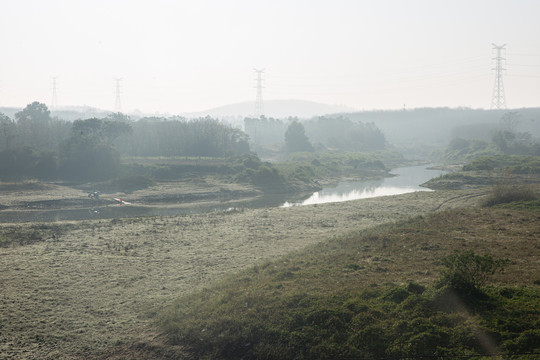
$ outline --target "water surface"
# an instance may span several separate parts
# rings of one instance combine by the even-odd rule
[[[239,208],[285,207],[346,201],[365,198],[403,194],[416,191],[431,191],[420,186],[431,178],[441,175],[444,171],[434,170],[428,170],[425,165],[399,168],[392,171],[395,176],[379,180],[352,182],[340,182],[336,187],[330,187],[314,193],[305,200],[290,200],[289,195],[267,195],[257,199],[237,202],[233,205],[229,202],[218,205],[214,204],[210,205],[201,204],[199,208],[178,206],[140,206],[136,204],[124,206],[113,205],[90,208],[75,208],[43,210],[29,210],[25,211],[11,210],[2,210],[0,214],[0,223],[13,222],[49,222],[71,220],[100,219],[120,218],[146,216],[166,216],[184,214],[202,213],[212,211],[221,211],[229,209],[233,206]]]
[[[395,176],[378,180],[358,181],[348,181],[340,182],[337,186],[325,188],[320,191],[314,193],[308,198],[302,201],[296,202],[285,202],[282,207],[298,206],[327,203],[332,202],[339,202],[376,197],[396,195],[419,191],[431,191],[430,189],[420,186],[432,178],[437,177],[445,173],[445,171],[429,169],[426,165],[397,168],[390,172]]]

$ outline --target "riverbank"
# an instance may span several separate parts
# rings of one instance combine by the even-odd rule
[[[152,324],[152,316],[180,295],[192,293],[262,261],[274,259],[314,244],[380,224],[392,222],[439,210],[475,205],[488,189],[471,189],[458,191],[417,192],[404,195],[290,208],[245,209],[201,214],[118,219],[0,225],[2,281],[0,300],[3,310],[1,314],[0,357],[15,359],[72,359],[105,358],[124,344],[151,343],[157,333]]]
[[[0,183],[0,223],[64,221],[77,220],[92,220],[112,218],[122,218],[143,216],[172,215],[218,211],[235,208],[248,208],[277,207],[290,204],[313,204],[327,202],[344,201],[367,197],[395,195],[415,191],[428,190],[418,186],[433,177],[439,175],[442,171],[428,170],[422,165],[394,169],[390,177],[383,177],[379,170],[368,176],[366,171],[362,180],[353,181],[349,179],[323,188],[321,183],[310,181],[282,187],[276,185],[261,187],[250,184],[224,181],[223,177],[211,176],[173,181],[145,181],[139,177],[112,183],[71,185],[59,183],[24,182],[20,183]],[[117,189],[132,189],[121,191]]]

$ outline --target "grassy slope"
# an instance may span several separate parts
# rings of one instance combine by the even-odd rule
[[[179,300],[159,319],[170,343],[183,345],[197,358],[380,358],[401,356],[440,355],[450,356],[507,352],[512,353],[533,351],[540,338],[540,306],[539,211],[521,211],[505,209],[472,208],[448,211],[414,218],[396,225],[387,225],[325,242],[279,260],[259,265],[215,287]],[[477,298],[460,298],[431,286],[438,275],[441,266],[440,259],[456,249],[490,254],[497,258],[509,258],[511,262],[504,274],[495,277],[493,286]]]
[[[159,311],[180,295],[195,292],[211,283],[256,264],[331,238],[383,223],[400,220],[437,209],[461,206],[477,202],[483,191],[469,190],[454,192],[424,192],[391,197],[305,207],[264,209],[165,217],[156,217],[50,223],[0,224],[0,358],[19,359],[76,359],[101,358],[119,353],[117,358],[147,358],[157,353],[145,353],[138,345],[122,345],[133,343],[148,347],[156,334],[147,315]]]

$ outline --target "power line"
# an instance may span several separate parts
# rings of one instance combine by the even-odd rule
[[[497,56],[492,60],[496,60],[495,71],[495,82],[493,90],[492,100],[491,105],[491,109],[506,109],[506,105],[504,89],[502,74],[505,69],[504,69],[502,64],[505,59],[502,55],[502,51],[507,49],[505,49],[506,44],[499,46],[493,44],[493,49],[497,51]]]

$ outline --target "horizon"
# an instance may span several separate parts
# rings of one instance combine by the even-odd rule
[[[325,106],[329,108],[333,108],[337,111],[326,113],[317,113],[313,115],[276,115],[268,114],[263,116],[269,118],[273,118],[282,119],[290,117],[298,117],[302,119],[307,119],[312,117],[330,115],[384,112],[411,112],[425,110],[446,110],[457,111],[461,110],[476,111],[509,112],[523,110],[539,109],[540,106],[531,106],[499,109],[457,106],[456,107],[442,106],[424,106],[412,108],[408,108],[384,109],[380,108],[368,109],[358,109],[344,108],[338,105],[332,105],[321,103],[313,102],[309,100],[289,99],[270,99],[267,103],[294,102],[310,103],[314,105]],[[197,112],[183,113],[155,112],[144,112],[137,110],[126,112],[119,112],[125,115],[139,117],[173,117],[177,116],[194,119],[209,116],[213,118],[254,117],[253,114],[238,113],[232,114],[219,114],[217,110],[249,105],[255,105],[255,101],[246,101],[228,104]],[[113,110],[83,105],[63,105],[50,109],[49,104],[41,103],[46,105],[51,114],[65,112],[73,112],[82,114],[86,111],[100,113],[117,113]],[[0,105],[0,113],[2,113],[1,109],[7,109],[19,111],[34,102],[34,100],[23,106],[6,106]],[[338,111],[340,108],[345,110]]]
[[[52,0],[45,3],[33,0],[12,1],[3,11],[4,21],[0,23],[0,39],[6,56],[0,58],[0,107],[23,107],[36,100],[51,108],[55,99],[59,108],[82,106],[115,111],[116,92],[115,79],[120,79],[121,112],[181,114],[198,113],[233,104],[256,101],[256,77],[253,69],[264,69],[262,96],[264,101],[292,99],[345,107],[359,111],[450,107],[457,108],[490,109],[495,80],[493,43],[506,46],[503,80],[507,108],[514,109],[540,106],[540,39],[532,35],[540,32],[540,23],[534,18],[540,11],[540,2],[532,0],[465,1],[419,0],[409,1],[387,0],[378,2],[343,0],[332,2],[298,0],[294,2],[236,0],[225,3],[212,0],[197,2],[164,0],[135,2],[98,0],[89,5],[62,0]]]

